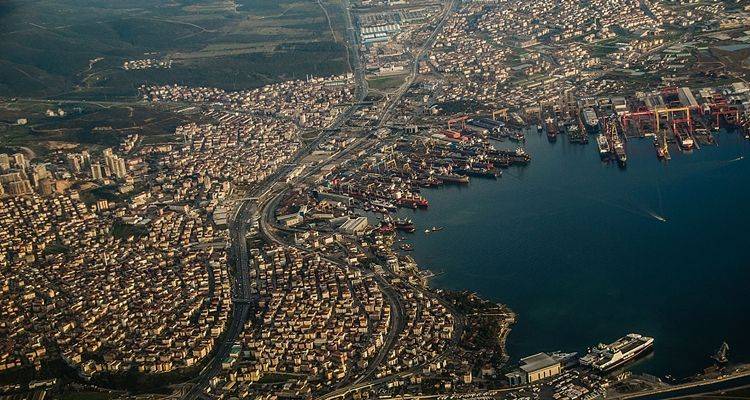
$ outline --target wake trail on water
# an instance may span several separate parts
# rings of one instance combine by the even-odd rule
[[[650,210],[645,211],[652,217],[657,220],[661,222],[665,222],[666,224],[667,220],[666,217],[665,217],[654,212]]]
[[[659,209],[662,214],[664,213],[663,203],[662,196],[660,188],[660,186],[658,178],[657,179],[657,184],[656,188],[657,188],[658,199]]]
[[[573,188],[567,188],[560,185],[555,185],[547,184],[546,187],[555,191],[559,192],[564,195],[570,195],[585,199],[594,202],[602,204],[609,207],[618,209],[637,216],[648,219],[655,219],[662,222],[667,222],[666,218],[650,210],[639,207],[626,205],[598,196],[583,194]],[[509,177],[520,182],[523,180],[518,176],[507,172],[503,174]]]
[[[659,210],[661,215],[649,211],[649,215],[650,214],[656,219],[662,222],[667,222],[666,217],[663,217],[664,213],[664,210],[662,196],[660,188],[660,183],[658,177],[656,180],[656,187],[657,191],[658,199]]]
[[[619,209],[628,213],[641,217],[649,219],[654,218],[661,220],[659,215],[658,217],[648,210],[640,208],[633,206],[628,206],[624,204],[620,204],[603,198],[599,198],[595,196],[585,195],[577,193],[578,196],[593,201],[615,208]]]

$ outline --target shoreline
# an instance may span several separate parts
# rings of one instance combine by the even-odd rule
[[[431,269],[435,268],[440,270],[446,276],[441,276],[439,281],[429,283],[437,288],[451,288],[455,290],[467,290],[480,292],[484,295],[489,295],[488,299],[507,304],[508,299],[517,306],[521,306],[527,303],[520,303],[515,291],[511,288],[510,298],[506,298],[502,291],[494,289],[491,285],[484,282],[482,276],[475,277],[471,274],[491,274],[493,266],[491,261],[480,261],[481,267],[475,270],[470,265],[471,261],[464,261],[464,265],[456,261],[474,251],[482,252],[486,247],[478,249],[467,245],[466,241],[461,242],[462,248],[460,255],[449,254],[447,255],[440,251],[444,247],[446,242],[452,242],[464,235],[473,228],[466,228],[472,224],[480,224],[481,220],[474,216],[470,218],[469,222],[457,221],[453,217],[451,222],[446,222],[446,231],[440,235],[448,235],[451,239],[425,238],[420,234],[421,230],[429,226],[442,224],[444,219],[450,218],[454,204],[473,204],[477,198],[476,194],[463,192],[473,189],[474,179],[481,181],[479,190],[482,196],[489,198],[500,192],[508,194],[510,186],[505,186],[506,190],[500,189],[500,185],[504,185],[511,182],[501,183],[502,179],[495,183],[488,179],[474,178],[470,184],[458,187],[444,186],[422,189],[421,194],[431,201],[431,207],[421,211],[438,213],[431,217],[419,211],[413,213],[408,210],[399,213],[399,215],[412,217],[418,225],[417,234],[411,238],[405,235],[409,243],[414,246],[415,254],[419,256],[420,263]],[[663,346],[659,346],[660,352],[658,359],[650,360],[647,365],[642,365],[633,369],[639,372],[643,371],[663,378],[670,374],[680,380],[689,379],[702,371],[708,364],[704,363],[700,357],[696,358],[692,357],[684,364],[672,364],[673,357],[669,357],[669,351],[684,344],[678,340],[672,341],[670,338],[679,336],[679,332],[665,328],[658,331],[659,337],[663,339]],[[557,146],[547,145],[542,135],[538,142],[535,135],[528,135],[527,139],[531,143],[527,147],[534,158],[534,163],[539,159],[541,163],[536,167],[543,167],[564,156],[564,154],[551,157],[551,153],[561,153],[560,142]],[[516,354],[510,355],[520,356],[534,353],[533,349],[534,343],[528,338],[529,326],[525,320],[520,327],[514,327],[516,335],[523,334],[523,336],[510,337],[510,343],[505,350],[507,354],[512,348]],[[690,168],[710,162],[720,163],[722,161],[712,161],[724,158],[715,154],[725,154],[728,150],[718,151],[711,151],[705,156],[701,153],[696,157],[679,157],[674,161],[673,170],[680,166],[680,172],[692,172]],[[630,172],[631,176],[637,177],[640,172],[650,173],[654,168],[646,162],[650,160],[651,153],[643,152],[650,149],[650,143],[641,140],[634,149],[641,150],[634,153],[634,160],[640,162]],[[585,349],[587,345],[581,346],[579,342],[571,346],[572,341],[564,339],[557,340],[557,344],[550,345],[551,340],[545,340],[543,345],[537,346],[538,350],[554,350],[573,351],[579,349]],[[589,202],[602,209],[612,208],[604,211],[611,214],[622,214],[629,218],[627,213],[634,214],[629,210],[619,208],[620,201],[615,199],[611,200],[607,197],[608,204],[597,198]],[[641,323],[642,320],[637,318],[643,318],[645,329],[639,325],[634,328],[627,328],[627,323],[615,324],[625,326],[621,333],[625,334],[630,329],[645,332],[657,337],[652,330],[646,329],[653,327],[649,316],[635,316],[635,322]],[[592,161],[594,157],[589,157],[588,152],[595,155],[595,149],[584,146],[580,152],[576,152],[575,158],[581,161],[574,163],[576,167]],[[523,168],[516,167],[508,170],[508,174],[516,180],[518,179],[512,176],[518,173],[527,176],[526,183],[534,183],[539,181],[538,173],[533,174]],[[733,149],[729,152],[736,152],[744,148],[735,149],[733,145],[735,141],[742,141],[733,137],[731,140],[725,138],[726,143],[722,143],[725,149]],[[598,176],[605,175],[609,176],[614,168],[602,168],[603,174],[595,174]],[[519,354],[517,345],[519,341],[518,338],[523,338],[522,348]],[[505,287],[509,287],[506,279],[497,278]],[[669,220],[671,224],[680,224],[675,214],[674,220]],[[493,230],[487,230],[486,236],[496,235]],[[490,241],[482,242],[482,246],[492,245]],[[498,148],[504,148],[501,144],[491,141]],[[710,347],[710,342],[704,342],[702,347]],[[530,192],[537,189],[531,189],[532,185],[525,185]],[[654,204],[656,203],[656,191],[652,195]],[[737,361],[748,361],[743,357],[737,357]],[[592,169],[596,170],[599,163],[592,164]],[[662,193],[658,192],[659,202],[661,202]],[[599,342],[587,340],[592,345]],[[518,186],[518,182],[513,182],[513,187]],[[532,175],[536,180],[528,180]],[[585,202],[589,199],[581,195]],[[432,207],[432,202],[436,202],[435,208]],[[512,251],[505,253],[512,254],[518,254]],[[511,271],[518,274],[517,268]],[[607,337],[600,335],[602,341]],[[647,205],[641,207],[646,208],[649,204],[643,200]],[[553,187],[549,190],[559,190]],[[487,206],[484,201],[481,206]],[[501,270],[497,275],[503,275]],[[681,335],[676,339],[683,339]],[[545,175],[542,179],[548,179]],[[483,226],[476,229],[484,229]],[[609,203],[618,202],[614,205]],[[482,211],[478,214],[487,213]],[[643,165],[648,165],[644,169]],[[464,276],[464,272],[469,275]],[[526,312],[523,308],[521,311]],[[694,355],[695,351],[690,354]],[[731,133],[727,135],[735,135]]]
[[[698,375],[694,380],[680,384],[672,385],[662,388],[627,394],[618,395],[614,394],[607,398],[619,400],[626,400],[637,399],[650,400],[649,396],[653,396],[677,391],[698,388],[725,383],[731,383],[739,379],[750,377],[750,364],[740,364],[734,367],[736,369],[742,369],[742,371],[737,372],[727,375],[720,375],[714,378],[701,378]],[[676,399],[698,395],[698,394],[691,394],[679,395],[672,397],[668,399]],[[719,390],[731,390],[732,387],[725,389],[716,389]],[[659,397],[662,400],[667,398]]]

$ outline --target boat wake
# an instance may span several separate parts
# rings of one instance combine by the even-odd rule
[[[649,211],[648,210],[648,214],[655,219],[662,222],[667,222],[667,219],[664,217],[653,212]]]
[[[729,163],[734,162],[740,161],[744,159],[744,156],[740,156],[736,158],[728,161]]]

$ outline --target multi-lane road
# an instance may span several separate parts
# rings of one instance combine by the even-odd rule
[[[260,213],[260,230],[267,240],[281,242],[270,231],[268,220],[273,217],[271,205],[283,195],[288,185],[277,185],[281,178],[289,175],[295,166],[324,140],[327,139],[327,132],[321,132],[317,138],[304,145],[287,166],[281,168],[266,180],[264,184],[248,195],[255,200],[244,200],[239,203],[230,224],[230,253],[235,262],[233,290],[233,310],[231,322],[224,335],[224,339],[217,347],[213,355],[191,386],[182,397],[188,399],[205,397],[210,380],[220,372],[222,360],[227,357],[232,346],[238,339],[248,319],[251,305],[254,299],[250,289],[249,274],[250,265],[246,243],[247,224],[254,218],[256,213]],[[349,55],[355,81],[355,100],[347,110],[340,114],[326,131],[334,131],[340,128],[347,122],[367,95],[368,89],[360,59],[355,29],[353,24],[348,0],[344,0],[342,4],[346,24],[347,38]],[[395,342],[397,335],[403,328],[403,308],[397,295],[382,277],[377,278],[395,312],[384,346],[367,369],[352,384],[336,391],[347,393],[354,388],[376,384],[381,380],[367,381],[380,363],[382,363]],[[456,1],[452,0],[444,9],[436,28],[414,57],[408,78],[395,94],[386,101],[379,119],[379,127],[384,125],[392,108],[401,98],[417,76],[419,62],[433,44],[439,32],[443,27]],[[331,159],[340,160],[357,150],[367,148],[375,144],[364,136]],[[317,168],[309,170],[303,178],[311,175],[320,168],[321,162]],[[395,378],[391,376],[383,382]]]
[[[253,296],[250,290],[249,271],[250,265],[246,242],[247,225],[259,211],[259,205],[263,205],[276,194],[277,184],[283,176],[288,176],[298,163],[327,138],[323,131],[313,140],[303,146],[289,163],[267,178],[265,183],[246,196],[255,200],[242,200],[235,209],[234,217],[230,223],[230,253],[236,267],[233,274],[235,278],[232,286],[233,310],[231,321],[225,333],[223,341],[219,344],[204,368],[194,380],[192,386],[183,394],[182,399],[192,399],[204,397],[211,378],[217,376],[221,369],[222,360],[226,358],[232,346],[238,339],[248,319]],[[348,1],[342,2],[347,26],[348,45],[355,81],[355,100],[349,108],[338,116],[329,129],[338,129],[351,118],[358,105],[367,95],[367,87],[357,48],[355,31],[352,22]],[[233,265],[229,265],[230,271]]]
[[[412,369],[399,373],[376,379],[371,379],[372,375],[377,368],[386,358],[395,345],[399,333],[403,330],[405,323],[405,314],[401,299],[396,291],[383,276],[375,275],[376,280],[381,288],[393,311],[393,317],[384,344],[363,373],[346,386],[340,387],[324,395],[321,399],[330,399],[342,397],[351,392],[363,388],[379,385],[412,373],[417,369]],[[394,95],[387,100],[380,115],[378,127],[382,126],[387,122],[389,114],[393,108],[401,99],[416,78],[418,70],[419,62],[433,45],[439,33],[443,28],[455,5],[455,0],[451,0],[440,15],[438,24],[426,41],[413,58],[409,77]],[[284,193],[283,188],[261,207],[260,222],[260,233],[270,242],[295,247],[303,251],[313,251],[287,243],[276,235],[276,229],[271,222],[274,216],[273,212],[278,201]],[[359,138],[352,144],[328,161],[336,161],[344,159],[356,151],[366,149],[378,143],[364,136]],[[456,318],[456,326],[454,339],[459,338],[462,331],[463,322],[449,304],[444,304],[451,310]],[[360,100],[364,98],[365,84],[362,75],[357,75],[358,91]],[[332,263],[342,264],[321,254],[319,255]],[[305,177],[314,173],[321,167],[310,169]],[[348,16],[348,2],[344,4]],[[422,291],[431,297],[433,294]]]

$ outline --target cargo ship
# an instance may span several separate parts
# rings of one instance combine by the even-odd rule
[[[416,229],[413,223],[410,219],[402,219],[400,218],[395,220],[395,225],[396,229],[405,232],[412,233],[416,231]]]
[[[738,126],[742,135],[743,135],[745,139],[750,139],[750,119],[749,119],[745,117],[743,115],[738,123]]]
[[[657,157],[662,160],[670,160],[671,156],[669,152],[666,135],[667,134],[661,133],[654,137],[654,145],[657,151]]]
[[[606,137],[608,144],[609,154],[614,155],[617,162],[620,167],[625,167],[627,162],[627,156],[624,144],[613,119],[608,119],[605,123],[605,132],[604,136]]]
[[[680,147],[684,150],[691,150],[695,147],[695,143],[692,137],[689,132],[689,127],[685,124],[679,123],[675,125],[674,130],[675,137]]]
[[[519,130],[513,130],[509,135],[510,140],[518,142],[525,141],[525,137],[523,132]]]
[[[607,158],[610,152],[610,151],[607,139],[605,135],[600,133],[597,137],[597,144],[600,156],[602,159]]]
[[[558,133],[558,127],[554,120],[551,118],[546,119],[546,123],[547,137],[550,142],[552,142],[556,141]]]
[[[511,158],[512,162],[522,165],[526,165],[530,162],[531,158],[529,154],[521,147],[518,147],[513,153],[510,158]]]
[[[625,167],[627,162],[627,155],[625,150],[624,145],[619,139],[617,139],[614,144],[614,149],[616,158],[619,166],[621,167]]]
[[[397,211],[397,207],[391,203],[383,201],[373,200],[371,202],[370,200],[370,205],[376,209],[385,210],[393,212]]]
[[[404,207],[407,207],[415,209],[418,208],[428,208],[429,204],[428,200],[421,196],[415,196],[411,197],[402,197],[397,200],[397,205]]]
[[[599,120],[595,112],[592,108],[588,107],[584,108],[582,112],[584,124],[588,133],[591,134],[596,134],[600,132],[599,125]]]
[[[446,183],[469,184],[469,178],[470,177],[456,174],[438,174],[434,177]]]
[[[589,367],[600,372],[606,372],[610,371],[636,359],[639,356],[644,354],[652,349],[654,340],[653,338],[634,333],[631,333],[608,345],[600,344],[594,348],[589,350],[588,354],[580,358],[580,364]]]
[[[454,171],[458,174],[473,177],[488,178],[493,179],[497,179],[503,171],[495,171],[491,169],[487,168],[467,167],[465,168],[455,169]]]
[[[382,222],[378,228],[377,231],[382,234],[390,234],[394,232],[394,226],[392,225],[388,222]]]
[[[588,143],[588,137],[585,132],[583,132],[577,124],[572,124],[567,129],[567,133],[569,142],[572,143],[584,144]]]

